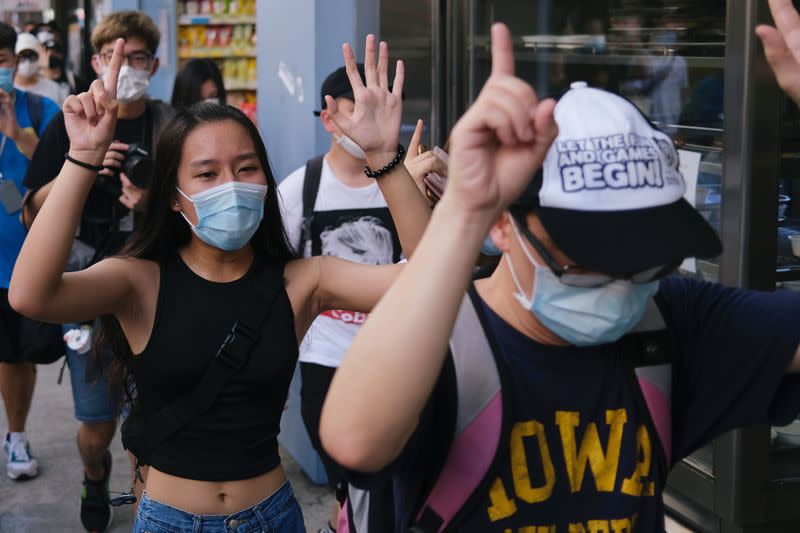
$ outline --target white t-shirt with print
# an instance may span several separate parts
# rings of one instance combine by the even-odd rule
[[[26,92],[32,93],[49,98],[61,106],[69,95],[69,88],[61,85],[50,79],[40,76],[35,84],[23,87],[15,84],[15,87]]]
[[[329,311],[319,317],[314,321],[300,347],[299,361],[337,368],[359,329],[366,319],[367,314],[347,311]],[[330,211],[354,209],[385,208],[387,204],[376,183],[360,188],[348,187],[336,178],[328,163],[324,159],[321,175],[320,184],[315,204],[314,211]],[[303,218],[303,202],[302,193],[306,167],[304,166],[295,171],[279,184],[278,190],[283,219],[289,241],[294,247],[298,246],[302,232]],[[303,256],[311,257],[311,241],[304,243]],[[358,258],[348,254],[335,252],[327,255],[335,255],[358,262]]]

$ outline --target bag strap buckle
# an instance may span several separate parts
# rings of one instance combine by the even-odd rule
[[[258,333],[252,328],[240,321],[237,321],[223,343],[214,358],[221,363],[235,370],[240,370],[244,365],[251,349],[258,339]]]

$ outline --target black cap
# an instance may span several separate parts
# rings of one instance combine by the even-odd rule
[[[321,108],[323,111],[327,107],[325,99],[325,95],[329,95],[334,99],[342,97],[354,100],[354,93],[349,79],[345,67],[340,67],[326,78],[323,83],[321,89]],[[366,84],[364,65],[358,62],[357,67],[363,83]],[[313,111],[316,116],[320,115],[322,111]]]

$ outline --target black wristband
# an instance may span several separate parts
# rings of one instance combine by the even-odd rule
[[[402,144],[398,144],[397,154],[392,161],[379,170],[374,171],[367,165],[364,170],[365,174],[370,178],[376,179],[388,173],[389,172],[402,162],[405,154],[405,150]]]
[[[70,156],[69,153],[65,153],[64,156],[66,160],[74,164],[83,168],[97,172],[103,171],[105,167],[101,165],[94,165],[76,159]]]

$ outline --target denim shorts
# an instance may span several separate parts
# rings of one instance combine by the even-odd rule
[[[277,491],[266,499],[252,507],[229,515],[197,515],[180,510],[150,499],[145,491],[141,500],[132,533],[306,533],[301,509],[288,480]]]
[[[67,363],[69,367],[76,419],[85,423],[97,423],[115,421],[120,414],[117,398],[110,397],[108,377],[108,369],[113,357],[110,349],[103,349],[100,364],[95,361],[92,349],[82,355],[67,347],[66,352]],[[80,324],[67,324],[62,326],[64,334],[72,329],[80,328]],[[98,324],[94,324],[96,334]]]

